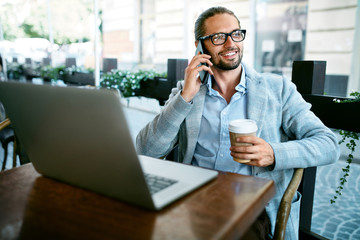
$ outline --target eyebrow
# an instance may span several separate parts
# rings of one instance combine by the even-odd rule
[[[236,30],[241,30],[241,28],[236,28],[228,32],[223,31],[211,33],[211,34],[206,35],[204,36],[208,36],[219,33],[230,33]]]

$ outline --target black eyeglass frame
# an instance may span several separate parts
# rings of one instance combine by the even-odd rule
[[[241,42],[245,39],[246,35],[246,30],[244,29],[237,29],[233,30],[233,31],[229,33],[225,33],[221,32],[212,34],[210,35],[204,36],[199,38],[198,40],[205,40],[210,38],[210,39],[212,43],[212,44],[217,45],[221,45],[226,43],[228,37],[230,36],[233,41],[236,42]],[[219,34],[223,34],[225,35],[225,39],[223,43],[219,44],[215,44],[213,41],[213,37]],[[237,31],[240,31],[243,35],[243,39],[239,41],[234,40],[232,36],[233,33]]]

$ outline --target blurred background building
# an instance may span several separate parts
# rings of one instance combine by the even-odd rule
[[[327,60],[327,83],[328,94],[344,95],[353,89],[359,90],[359,47],[360,21],[355,20],[359,17],[359,8],[357,0],[346,0],[342,1],[328,0],[299,0],[295,1],[277,0],[260,0],[256,1],[240,0],[216,1],[200,0],[196,1],[142,0],[117,1],[112,0],[103,0],[103,30],[104,56],[118,58],[120,62],[145,66],[154,65],[161,69],[168,58],[191,58],[195,51],[193,30],[195,20],[201,12],[212,6],[222,5],[234,11],[241,22],[241,27],[247,29],[247,34],[245,45],[244,61],[255,67],[259,71],[273,72],[283,74],[291,77],[291,68],[293,60]]]
[[[65,0],[61,1],[47,0],[2,0],[0,12],[1,34],[0,51],[10,62],[14,57],[20,62],[29,57],[39,61],[42,57],[51,57],[53,66],[64,63],[66,57],[75,57],[78,65],[95,68],[94,48],[95,30],[101,35],[99,45],[102,58],[117,58],[119,69],[155,69],[161,72],[166,71],[167,58],[181,58],[190,59],[194,54],[194,23],[199,14],[210,7],[220,5],[231,9],[240,19],[242,28],[247,29],[245,44],[244,60],[258,71],[272,72],[286,75],[291,78],[291,68],[293,60],[327,60],[326,94],[342,96],[348,95],[351,91],[360,89],[359,56],[360,35],[359,4],[357,0],[201,0],[194,1],[186,0],[181,1],[173,0],[79,0],[75,1]],[[94,15],[95,2],[99,7],[99,11]]]

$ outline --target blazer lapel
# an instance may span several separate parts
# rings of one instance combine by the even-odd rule
[[[184,157],[184,163],[186,163],[190,164],[194,153],[200,128],[205,98],[206,93],[207,89],[206,85],[202,85],[199,91],[193,100],[194,107],[193,105],[194,110],[190,112],[192,113],[186,118],[186,124],[187,146],[187,150]]]

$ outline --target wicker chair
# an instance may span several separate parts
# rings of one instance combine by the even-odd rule
[[[273,239],[276,240],[281,240],[285,239],[285,232],[289,215],[290,213],[291,208],[292,200],[301,182],[303,174],[304,169],[302,168],[297,168],[299,169],[295,169],[292,179],[289,184],[282,198],[277,215],[277,216],[274,235]]]
[[[8,150],[8,144],[11,142],[13,142],[13,167],[16,167],[16,155],[17,157],[16,150],[16,142],[14,132],[12,128],[10,126],[11,123],[9,119],[7,117],[6,119],[0,122],[0,139],[2,146],[4,149],[4,157],[2,165],[1,171],[5,170],[7,160]]]

